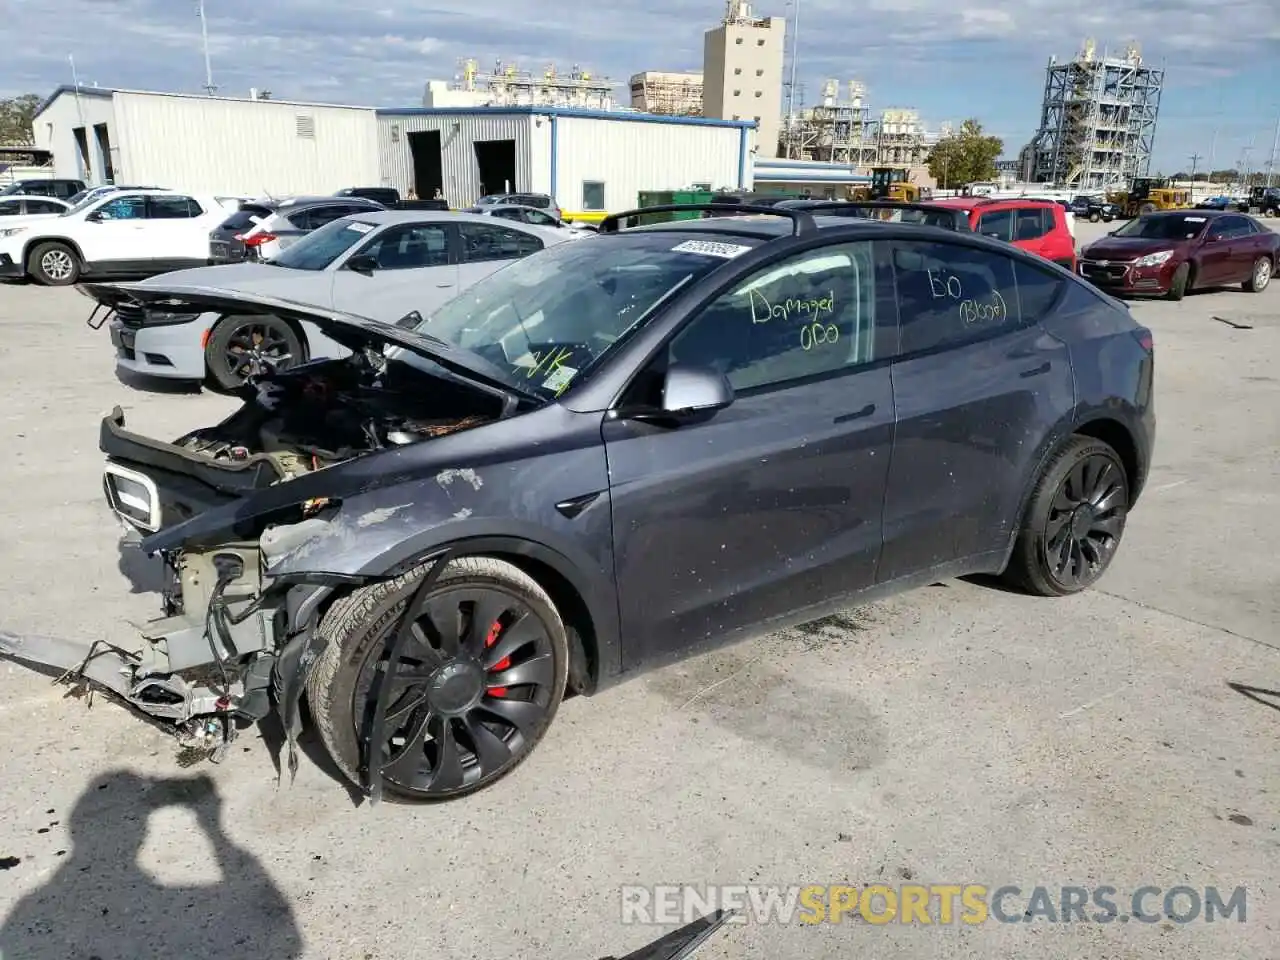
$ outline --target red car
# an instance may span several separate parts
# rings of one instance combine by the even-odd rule
[[[1075,272],[1076,268],[1075,241],[1067,221],[1067,212],[1061,204],[1046,200],[1018,199],[999,199],[976,197],[957,197],[931,200],[931,205],[959,209],[968,215],[973,232],[1011,243],[1016,247],[1041,256]]]
[[[1191,289],[1241,283],[1246,291],[1259,292],[1268,286],[1280,253],[1280,236],[1246,215],[1228,211],[1198,209],[1156,212],[1132,221],[1081,251],[1079,270],[1081,276],[1111,293],[1162,295],[1178,301]]]

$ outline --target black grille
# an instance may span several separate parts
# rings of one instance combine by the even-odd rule
[[[125,301],[116,306],[116,315],[123,325],[136,328],[143,326],[144,320],[144,308],[139,304],[129,301]]]
[[[1095,262],[1083,261],[1081,265],[1081,273],[1088,279],[1100,282],[1117,283],[1124,281],[1129,264],[1121,263],[1111,263],[1105,266]]]

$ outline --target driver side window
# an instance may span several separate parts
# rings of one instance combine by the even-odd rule
[[[876,360],[876,306],[877,280],[872,243],[863,241],[826,246],[805,252],[762,269],[710,303],[669,345],[669,362],[717,369],[726,375],[735,392],[758,390],[866,364]]]

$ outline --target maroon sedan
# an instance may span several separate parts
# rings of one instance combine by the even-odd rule
[[[1080,251],[1078,273],[1099,287],[1116,294],[1153,294],[1179,300],[1191,289],[1241,283],[1248,292],[1260,292],[1268,285],[1280,254],[1280,236],[1247,216],[1232,212],[1195,209],[1152,213],[1134,220]]]

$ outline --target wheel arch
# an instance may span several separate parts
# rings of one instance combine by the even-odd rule
[[[569,557],[545,544],[517,536],[479,536],[434,544],[417,550],[402,559],[388,562],[378,577],[393,577],[421,564],[432,556],[447,550],[452,556],[487,556],[510,563],[534,579],[551,598],[569,633],[569,689],[574,693],[590,696],[609,682],[620,670],[621,658],[617,631],[616,602],[610,607],[608,597],[601,598],[598,586],[595,590]],[[335,596],[325,599],[325,610],[342,593],[335,590]]]
[[[61,243],[71,248],[84,267],[86,262],[82,251],[77,242],[68,237],[58,236],[41,236],[28,239],[23,246],[22,255],[22,263],[25,272],[31,256],[35,249],[44,244],[51,243]]]
[[[1002,569],[1007,565],[1020,533],[1027,521],[1027,515],[1036,486],[1051,458],[1066,444],[1076,437],[1088,437],[1106,443],[1116,451],[1124,468],[1129,486],[1130,507],[1136,502],[1145,480],[1145,473],[1134,432],[1120,420],[1103,414],[1077,419],[1066,419],[1058,424],[1041,445],[1020,496],[1014,522],[1011,526]]]

